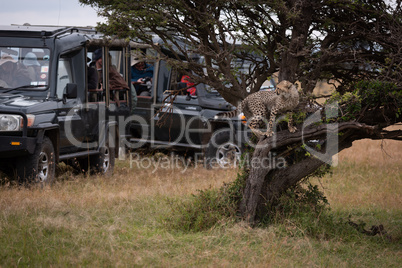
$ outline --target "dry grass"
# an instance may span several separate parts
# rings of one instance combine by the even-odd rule
[[[339,165],[334,171],[334,175],[325,177],[323,185],[325,189],[325,193],[334,208],[351,209],[355,207],[374,208],[387,210],[392,209],[401,211],[402,197],[402,142],[390,140],[377,141],[371,140],[361,140],[354,142],[352,147],[345,150],[339,153]]]
[[[287,267],[291,266],[388,267],[398,267],[401,260],[402,222],[401,191],[402,143],[391,141],[374,141],[362,140],[354,143],[352,147],[339,153],[339,166],[333,169],[333,174],[313,181],[322,186],[335,215],[346,218],[350,213],[353,219],[363,220],[369,224],[383,224],[392,240],[355,234],[334,234],[327,239],[308,236],[303,226],[291,221],[284,224],[252,229],[240,223],[232,225],[223,225],[208,231],[195,233],[183,233],[166,228],[165,222],[171,212],[169,203],[173,200],[180,200],[200,189],[215,188],[236,178],[236,170],[206,170],[201,167],[188,169],[184,172],[181,168],[161,169],[152,172],[134,165],[131,169],[129,161],[117,161],[115,174],[111,177],[74,175],[68,168],[61,166],[57,183],[52,188],[18,188],[5,185],[0,187],[0,266],[155,266],[159,267],[174,266],[226,266]]]

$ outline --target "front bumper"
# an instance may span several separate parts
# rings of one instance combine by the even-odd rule
[[[0,158],[8,158],[30,154],[33,154],[35,150],[37,142],[37,138],[35,137],[28,137],[8,136],[0,136]]]

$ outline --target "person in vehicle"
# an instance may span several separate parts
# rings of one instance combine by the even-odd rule
[[[10,56],[11,55],[3,54],[0,60],[0,80],[1,80],[9,87],[17,87],[21,86],[30,85],[31,81],[31,80],[27,71],[26,68],[19,63]]]
[[[148,83],[152,82],[153,72],[154,72],[153,67],[152,65],[146,64],[144,60],[141,56],[142,55],[132,55],[131,58],[131,81],[134,86],[136,90],[137,95],[141,95],[143,96],[150,95],[149,93],[149,89],[147,83]]]
[[[39,80],[40,70],[40,64],[37,59],[37,56],[32,52],[28,52],[25,56],[23,63],[27,70],[29,77],[32,81],[37,81]]]
[[[185,83],[189,88],[187,89],[187,93],[192,96],[196,96],[196,87],[194,87],[195,84],[194,83],[190,81],[190,76],[186,75],[183,75],[180,82]]]
[[[92,66],[87,66],[87,80],[88,92],[89,92],[88,96],[90,101],[94,102],[101,101],[102,99],[102,97],[101,92],[98,91],[99,87],[99,82],[98,73],[96,69]]]
[[[119,95],[119,91],[123,89],[124,89],[128,90],[129,88],[128,84],[116,69],[114,66],[110,65],[109,68],[109,90],[110,90],[114,100],[116,101],[116,105],[120,107]],[[93,57],[92,59],[95,63],[96,70],[98,71],[99,83],[102,83],[102,49],[98,49],[93,53]]]
[[[94,64],[89,64],[87,67],[87,80],[88,88],[89,90],[93,90],[98,88],[99,80],[97,71],[93,65]],[[87,62],[91,62],[91,58],[87,58]]]

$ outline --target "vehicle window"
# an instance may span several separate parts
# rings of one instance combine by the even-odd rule
[[[23,86],[29,90],[32,88],[38,89],[43,89],[47,88],[49,79],[49,74],[50,50],[46,48],[20,47],[0,47],[0,86],[8,88],[19,87]]]
[[[117,71],[118,72],[122,75],[123,75],[122,64],[122,51],[116,51],[110,50],[109,52],[111,63],[111,64]]]
[[[59,59],[58,65],[57,82],[57,86],[56,93],[58,98],[62,98],[63,96],[64,90],[67,84],[73,82],[72,74],[71,70],[71,66],[69,58],[63,58],[63,57]]]

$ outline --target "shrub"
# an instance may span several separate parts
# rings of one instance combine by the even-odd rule
[[[209,229],[221,225],[225,225],[235,221],[238,213],[238,206],[242,196],[242,190],[244,186],[245,176],[239,175],[237,179],[233,182],[225,185],[218,189],[199,190],[197,194],[184,201],[171,202],[171,207],[173,211],[172,216],[167,221],[170,227],[174,229],[188,232],[189,231],[195,231],[195,232]]]

